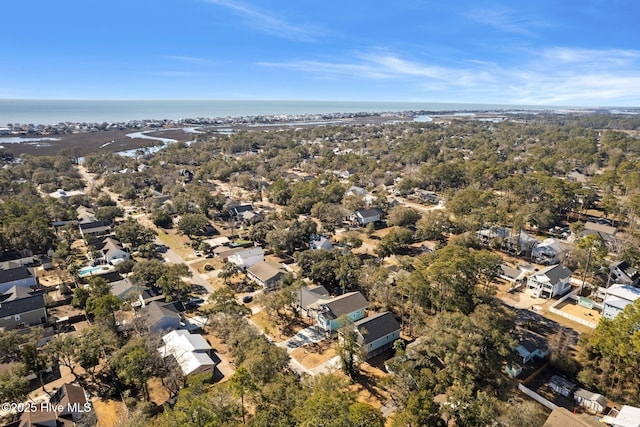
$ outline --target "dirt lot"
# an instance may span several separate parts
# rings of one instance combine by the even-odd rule
[[[311,369],[329,360],[337,355],[334,343],[332,340],[327,339],[322,342],[297,348],[290,353],[290,356],[296,360],[307,369]]]
[[[109,400],[107,401],[97,400],[92,403],[98,421],[97,423],[97,427],[116,427],[127,415],[127,410],[123,402]]]

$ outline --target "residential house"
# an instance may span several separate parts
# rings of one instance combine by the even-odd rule
[[[499,277],[515,284],[519,284],[525,281],[526,276],[524,271],[523,271],[518,268],[514,268],[503,262],[501,265],[501,269]]]
[[[574,401],[583,407],[587,408],[587,409],[596,413],[603,413],[607,407],[607,401],[605,397],[600,394],[589,391],[581,388],[577,388],[574,392]]]
[[[619,261],[612,264],[610,270],[610,277],[612,282],[615,283],[629,285],[634,286],[638,286],[640,278],[640,274],[636,268],[631,267],[627,261]]]
[[[284,265],[280,263],[267,261],[261,261],[249,267],[246,272],[248,278],[252,280],[264,288],[269,288],[277,284],[286,272]]]
[[[412,197],[418,200],[423,203],[430,204],[436,204],[440,202],[440,198],[435,192],[417,188],[413,191]]]
[[[380,221],[384,216],[384,211],[379,208],[370,208],[368,209],[359,210],[350,216],[350,220],[360,226],[363,227],[370,223],[375,223],[373,222]]]
[[[184,376],[190,376],[205,372],[213,373],[216,365],[210,355],[213,349],[205,339],[199,334],[192,334],[185,330],[173,330],[162,337],[164,345],[157,350],[163,358],[171,356],[175,359]]]
[[[640,427],[640,408],[627,405],[623,405],[621,409],[613,409],[605,416],[600,419],[601,423],[607,424],[613,427]]]
[[[95,219],[88,219],[79,223],[79,229],[82,237],[86,240],[90,239],[109,235],[112,231],[110,224],[108,222]]]
[[[180,302],[163,303],[158,301],[152,301],[141,309],[141,315],[145,321],[147,327],[152,333],[180,328],[182,319],[183,319],[184,307],[182,303]]]
[[[66,383],[61,386],[49,400],[49,405],[34,405],[33,410],[23,412],[17,425],[21,427],[67,426],[94,425],[95,421],[92,406],[86,395],[85,390],[80,386]]]
[[[336,297],[324,300],[319,300],[309,308],[317,311],[317,325],[326,332],[330,333],[342,326],[339,320],[342,316],[346,316],[355,322],[365,317],[365,310],[368,306],[368,302],[360,292],[350,292]]]
[[[543,298],[550,298],[563,295],[571,290],[571,280],[572,271],[558,264],[549,266],[530,276],[527,281],[527,290],[536,297]]]
[[[317,319],[317,310],[312,309],[312,306],[317,308],[317,305],[313,305],[319,300],[325,300],[330,298],[329,293],[324,286],[318,285],[320,286],[303,286],[293,293],[297,308],[307,317]]]
[[[69,198],[70,198],[74,196],[83,196],[86,194],[82,191],[76,190],[70,191],[66,191],[62,189],[59,189],[54,192],[49,194],[50,197],[58,199],[64,202],[64,203],[68,203]]]
[[[146,289],[141,292],[138,298],[139,302],[139,306],[144,307],[150,303],[154,301],[164,302],[166,298],[163,294],[159,292],[157,288],[149,288],[151,289]]]
[[[391,348],[396,340],[400,338],[401,327],[391,312],[384,312],[372,316],[366,317],[354,323],[354,327],[357,328],[358,337],[357,341],[360,346],[366,353],[366,358],[368,359]]]
[[[0,253],[0,269],[8,270],[8,269],[20,267],[34,263],[34,259],[33,254],[30,250],[26,250],[12,251],[4,251]]]
[[[534,246],[531,253],[531,257],[535,259],[537,263],[545,265],[557,264],[560,260],[562,251],[560,245],[560,240],[552,238],[548,238]]]
[[[629,305],[640,298],[640,289],[629,285],[619,284],[615,284],[604,290],[605,294],[603,305],[602,317],[608,319],[613,319]]]
[[[587,176],[584,174],[578,169],[574,169],[569,173],[567,175],[567,179],[571,182],[583,183],[583,184],[587,182],[588,180]]]
[[[595,222],[588,221],[584,225],[585,228],[580,235],[582,237],[589,235],[597,235],[604,241],[608,248],[610,252],[616,252],[617,248],[617,228],[612,226]]]
[[[134,299],[138,299],[139,295],[144,291],[149,289],[143,286],[133,284],[129,278],[124,278],[124,279],[110,283],[110,293],[125,301]]]
[[[548,347],[546,339],[542,336],[527,329],[517,328],[515,332],[515,337],[518,341],[518,345],[515,347],[515,351],[519,358],[519,362],[526,364],[535,359],[544,359],[549,355],[550,351]]]
[[[358,186],[351,186],[344,194],[344,196],[357,196],[362,198],[367,206],[371,205],[376,199],[376,197],[367,191],[363,188]]]
[[[490,245],[494,240],[499,239],[506,241],[511,235],[511,231],[509,228],[501,227],[483,227],[482,229],[476,232],[476,235],[482,244],[486,245]]]
[[[222,260],[222,262],[228,262],[229,258],[236,253],[243,252],[246,248],[242,247],[238,247],[218,246],[213,249],[214,255]]]
[[[264,261],[264,251],[262,247],[253,247],[249,248],[241,248],[243,249],[227,257],[227,261],[236,265],[239,269],[244,270],[260,262]]]
[[[229,208],[229,212],[231,216],[235,218],[237,220],[241,220],[242,218],[242,214],[246,212],[254,212],[254,209],[252,205],[248,204],[243,204],[245,205],[239,205]]]
[[[333,244],[331,242],[327,237],[320,235],[314,235],[311,240],[310,243],[310,248],[311,250],[315,250],[322,249],[329,250],[333,248]]]
[[[0,295],[0,329],[13,329],[20,326],[27,325],[36,325],[45,323],[47,319],[47,314],[45,304],[44,292],[38,291],[33,291],[29,288],[15,285]]]
[[[5,292],[14,286],[18,286],[28,288],[34,288],[38,286],[37,276],[35,276],[31,269],[25,266],[21,266],[16,268],[12,268],[7,270],[0,270],[0,294]]]
[[[563,396],[568,397],[572,394],[576,387],[576,385],[569,381],[564,378],[557,375],[555,375],[550,378],[549,386],[551,390]]]
[[[124,249],[119,241],[110,237],[108,237],[103,240],[94,244],[94,246],[98,251],[98,257],[96,261],[101,261],[99,262],[116,265],[130,258],[130,253]]]

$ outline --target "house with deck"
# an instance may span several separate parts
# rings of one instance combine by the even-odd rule
[[[555,264],[547,267],[529,276],[527,283],[527,291],[536,297],[549,299],[558,296],[562,296],[571,290],[571,280],[572,271],[559,264]]]
[[[327,299],[320,299],[309,307],[317,312],[317,325],[327,333],[331,333],[341,327],[342,325],[339,319],[343,316],[347,317],[352,321],[357,321],[365,317],[365,310],[368,306],[368,302],[360,292],[350,292],[333,298]]]

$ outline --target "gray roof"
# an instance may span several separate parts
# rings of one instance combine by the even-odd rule
[[[370,209],[365,209],[356,211],[355,214],[361,216],[359,217],[365,218],[377,216],[385,214],[384,213],[384,211],[379,208],[368,208]]]
[[[367,344],[375,341],[392,333],[400,330],[400,325],[391,312],[384,312],[368,317],[362,319],[356,322],[355,325],[363,338],[363,343]]]
[[[265,283],[278,277],[286,272],[283,265],[276,262],[263,261],[255,264],[247,269],[247,272],[258,278],[261,281]]]
[[[545,268],[536,273],[535,276],[545,275],[550,279],[550,283],[554,284],[559,282],[568,278],[572,275],[572,271],[566,268],[559,264],[555,264],[557,265],[552,265]]]
[[[148,288],[138,285],[134,285],[129,278],[125,278],[125,279],[110,283],[111,287],[110,292],[114,295],[123,298],[130,293],[139,293]]]
[[[548,350],[548,346],[547,339],[544,337],[527,329],[517,327],[514,332],[514,338],[525,348],[531,353],[538,349],[545,352]]]
[[[327,310],[322,314],[329,319],[336,319],[343,315],[345,315],[368,307],[368,302],[360,292],[350,292],[328,300],[320,300],[316,303]]]
[[[300,288],[301,289],[293,294],[302,308],[306,308],[311,305],[315,303],[320,299],[325,298],[329,296],[328,292],[324,286],[320,286],[312,287],[308,286],[304,286]]]
[[[574,396],[578,397],[582,399],[597,402],[605,406],[607,405],[607,401],[605,397],[600,394],[589,391],[582,388],[577,388],[574,392]]]
[[[3,299],[0,305],[0,317],[7,317],[44,308],[45,304],[44,293],[31,294],[29,288],[14,286],[2,295]]]
[[[152,301],[146,305],[143,309],[146,316],[147,325],[150,326],[158,322],[165,317],[169,317],[181,319],[180,315],[184,310],[184,308],[180,302],[168,303],[164,303],[157,301]]]
[[[0,283],[6,283],[24,279],[29,278],[34,276],[30,269],[26,267],[22,266],[22,267],[13,268],[8,270],[0,270]]]

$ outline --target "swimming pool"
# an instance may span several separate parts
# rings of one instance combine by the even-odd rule
[[[101,266],[97,266],[99,267],[84,267],[79,270],[79,274],[82,276],[89,275],[91,275],[99,271],[105,271],[109,270],[109,267]]]

